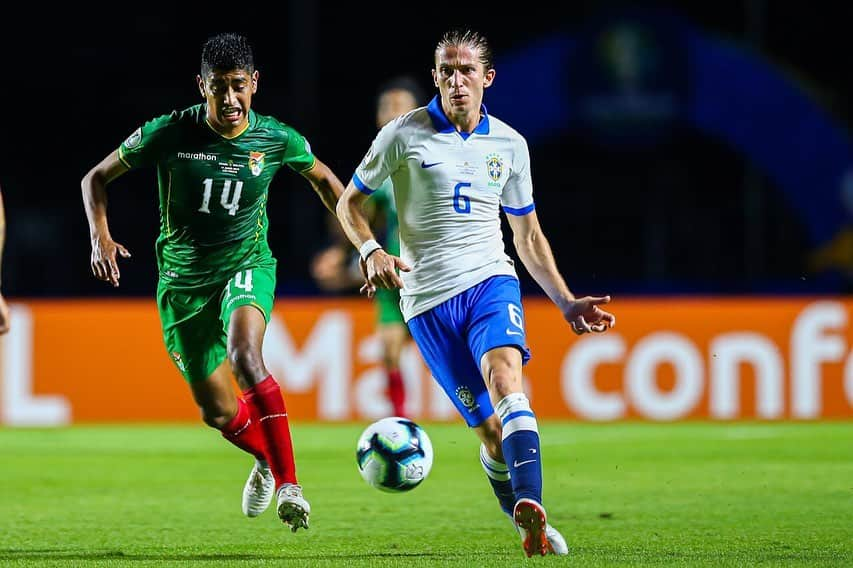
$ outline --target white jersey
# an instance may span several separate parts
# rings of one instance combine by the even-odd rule
[[[511,127],[482,110],[483,118],[472,133],[458,133],[444,113],[437,96],[427,107],[421,107],[390,122],[379,132],[366,156],[356,170],[352,182],[363,192],[370,195],[388,176],[392,180],[398,213],[402,259],[412,268],[411,272],[402,272],[401,308],[406,321],[436,306],[490,277],[497,275],[517,276],[511,260],[505,252],[500,219],[500,206],[507,214],[524,215],[534,210],[529,153],[525,139]]]

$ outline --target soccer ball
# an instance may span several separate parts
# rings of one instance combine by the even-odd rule
[[[390,417],[379,420],[367,427],[359,438],[356,452],[357,464],[361,475],[367,483],[376,488],[388,492],[405,492],[417,487],[429,474],[433,460],[433,449],[429,438],[424,430],[411,420],[398,417]]]

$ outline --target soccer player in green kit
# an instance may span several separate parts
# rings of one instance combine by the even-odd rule
[[[275,173],[285,165],[305,177],[332,213],[344,185],[313,153],[301,134],[276,119],[249,110],[259,82],[251,47],[243,36],[222,33],[207,40],[203,48],[198,86],[205,102],[146,122],[82,179],[82,193],[92,241],[91,269],[96,277],[118,287],[120,275],[116,255],[127,258],[131,253],[111,237],[106,214],[106,186],[131,168],[156,166],[160,201],[160,234],[155,247],[159,271],[157,301],[167,350],[188,383],[205,423],[221,431],[224,438],[254,456],[256,461],[243,492],[243,513],[252,518],[263,512],[276,494],[278,516],[294,531],[307,527],[310,508],[297,481],[288,417],[280,387],[267,370],[262,357],[262,342],[274,301],[276,260],[268,247],[266,206],[269,184]],[[231,381],[232,370],[244,395],[236,397]]]
[[[387,395],[393,415],[403,417],[408,415],[405,406],[405,389],[400,366],[402,351],[409,336],[400,308],[400,294],[398,289],[378,289],[375,294],[377,329],[382,345],[382,359],[387,381]],[[332,231],[337,242],[317,255],[312,264],[312,272],[319,285],[326,290],[358,289],[365,281],[359,267],[359,255],[352,248],[335,217]],[[376,125],[379,129],[395,118],[417,108],[426,99],[420,87],[410,76],[400,76],[391,79],[380,87],[376,102]],[[389,254],[399,255],[399,230],[392,183],[389,177],[377,190],[365,205],[371,218],[377,221],[382,230],[381,240]]]

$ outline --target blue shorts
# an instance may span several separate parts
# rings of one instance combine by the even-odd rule
[[[485,353],[498,347],[515,346],[521,351],[524,364],[530,359],[530,353],[525,344],[525,334],[519,284],[517,278],[502,275],[489,278],[439,305],[409,320],[408,324],[411,334],[432,374],[470,427],[478,426],[493,414],[494,410],[480,368],[480,361]]]

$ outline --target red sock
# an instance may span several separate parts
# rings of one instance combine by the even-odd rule
[[[253,455],[260,460],[266,460],[265,451],[265,440],[257,419],[253,416],[249,405],[242,399],[238,398],[238,409],[237,413],[232,420],[221,429],[222,436],[236,446],[241,449]]]
[[[388,396],[392,405],[394,416],[405,417],[405,389],[400,369],[388,370]]]
[[[243,392],[249,404],[255,408],[266,443],[266,452],[269,464],[276,481],[276,489],[285,483],[297,483],[293,449],[286,408],[279,385],[271,375],[267,378]]]

